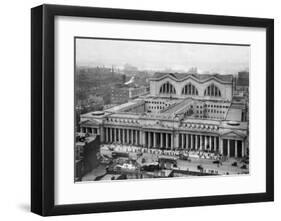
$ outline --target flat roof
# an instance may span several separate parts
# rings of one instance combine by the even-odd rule
[[[185,99],[173,106],[168,107],[165,111],[164,109],[162,113],[168,114],[172,114],[177,112],[178,111],[182,108],[183,108],[194,100],[190,99]]]
[[[134,105],[140,102],[141,101],[129,101],[129,102],[118,105],[105,110],[105,112],[116,112],[126,108]]]
[[[227,113],[226,120],[231,121],[241,121],[242,111],[242,109],[234,108],[232,108],[230,107]]]
[[[208,119],[204,118],[203,119],[201,118],[186,118],[182,121],[185,123],[192,123],[197,124],[195,123],[199,124],[197,123],[208,124],[214,124],[219,125],[221,122],[221,120],[217,119],[212,119],[206,118]]]
[[[114,113],[110,115],[110,117],[125,118],[134,118],[134,119],[138,118],[143,114],[141,113],[135,113],[127,112],[125,113]]]

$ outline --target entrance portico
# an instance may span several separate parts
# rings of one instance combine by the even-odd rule
[[[220,138],[222,147],[221,148],[221,154],[228,157],[235,157],[235,158],[239,157],[243,157],[247,155],[246,149],[245,146],[245,139],[246,137],[242,134],[238,133],[235,131],[230,131],[232,132],[224,133]]]

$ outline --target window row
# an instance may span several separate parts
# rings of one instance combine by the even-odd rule
[[[219,88],[213,84],[211,84],[206,88],[204,92],[204,96],[221,97],[221,92]],[[183,87],[182,92],[183,95],[193,95],[197,96],[198,94],[198,90],[193,84],[189,83]],[[176,92],[175,88],[171,83],[167,82],[160,87],[160,94],[176,94]]]

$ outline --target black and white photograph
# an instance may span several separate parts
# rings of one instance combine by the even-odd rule
[[[280,50],[281,26],[280,2],[271,0],[254,2],[241,0],[230,1],[216,0],[209,1],[163,0],[112,0],[80,1],[75,0],[25,1],[3,1],[1,16],[2,25],[1,46],[2,57],[1,94],[1,133],[2,137],[1,179],[1,209],[0,220],[16,220],[41,221],[48,216],[51,220],[86,221],[100,220],[109,221],[155,220],[168,221],[182,219],[201,221],[276,220],[280,217],[281,197],[277,190],[281,185],[281,162],[278,158],[281,153],[281,99],[281,75]]]
[[[211,217],[230,217],[236,221],[243,212],[249,220],[255,212],[245,208],[247,203],[274,201],[274,19],[240,16],[172,11],[137,10],[122,8],[53,5],[45,4],[31,9],[32,32],[31,66],[31,211],[43,216],[134,211],[147,210],[189,207],[188,217],[195,219],[199,217],[205,220]],[[200,214],[197,209],[191,216],[192,207],[203,206],[216,206],[243,203],[237,213],[225,212],[214,207],[208,212]],[[184,211],[179,217],[186,215]]]
[[[134,180],[156,178],[198,178],[204,176],[241,176],[250,175],[249,122],[249,105],[250,45],[203,42],[181,42],[148,40],[83,37],[74,37],[74,58],[75,62],[74,73],[75,120],[74,131],[75,143],[74,170],[74,182]]]

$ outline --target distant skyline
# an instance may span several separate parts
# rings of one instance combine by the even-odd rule
[[[168,70],[181,71],[185,72],[194,67],[196,67],[200,73],[205,72],[227,74],[235,74],[240,71],[249,69],[250,53],[250,46],[223,45],[203,44],[179,43],[153,42],[145,41],[106,40],[104,39],[78,39],[76,41],[76,64],[79,66],[102,66],[118,68],[122,68],[127,64],[134,66],[141,70],[156,70],[161,71]]]

